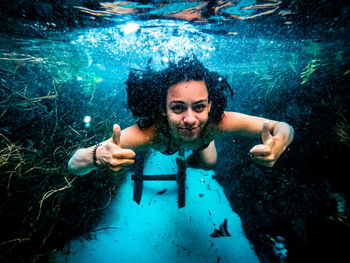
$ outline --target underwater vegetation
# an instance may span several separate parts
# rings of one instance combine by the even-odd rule
[[[340,57],[336,49],[331,50],[331,45],[320,44],[318,51],[312,54],[306,53],[304,57],[290,56],[290,60],[285,64],[263,65],[245,76],[252,81],[250,97],[255,99],[245,101],[243,111],[257,112],[262,115],[285,120],[294,126],[296,136],[288,151],[284,153],[273,169],[263,168],[251,163],[244,154],[249,147],[249,140],[233,137],[216,142],[219,156],[235,156],[235,160],[220,157],[216,172],[217,179],[223,186],[233,209],[240,215],[245,232],[252,242],[261,262],[338,262],[348,257],[347,250],[349,232],[349,186],[344,177],[349,167],[347,159],[349,155],[349,119],[350,91],[348,87],[349,74],[345,74],[350,66],[345,52]],[[257,104],[256,95],[262,97],[263,106]],[[287,250],[285,254],[276,248],[276,241],[279,247]],[[301,76],[305,76],[305,83],[300,82]],[[233,145],[224,142],[235,141]]]
[[[302,79],[301,84],[305,84],[309,79],[311,75],[315,72],[317,68],[321,66],[322,65],[318,62],[322,62],[321,61],[316,59],[312,59],[310,63],[306,66],[304,70],[300,75],[301,79]]]
[[[111,135],[110,128],[114,119],[119,118],[109,110],[118,99],[111,97],[110,101],[101,102],[101,90],[98,86],[103,80],[93,67],[86,68],[89,63],[83,63],[84,56],[73,55],[58,44],[49,46],[57,51],[52,53],[41,53],[36,56],[27,54],[32,52],[25,49],[22,53],[1,50],[0,55],[0,175],[1,217],[2,225],[0,229],[0,262],[37,262],[54,250],[63,245],[66,240],[89,230],[98,219],[100,213],[108,204],[123,178],[117,177],[107,174],[100,176],[98,172],[82,178],[70,175],[67,170],[67,161],[76,149],[91,145]],[[93,130],[84,127],[83,118],[89,112],[94,114],[91,123]],[[32,45],[30,41],[22,40]]]
[[[320,59],[319,59],[322,55],[322,51],[323,47],[322,47],[321,43],[309,39],[305,41],[305,44],[303,48],[305,52],[305,54],[309,56],[311,58],[309,63],[307,64],[303,70],[300,75],[301,80],[301,84],[305,84],[309,79],[312,74],[321,66],[323,65]]]
[[[302,59],[300,59],[296,53],[290,53],[285,58],[287,61],[282,60],[271,63],[265,63],[261,62],[259,66],[253,67],[251,69],[243,71],[243,73],[249,80],[248,85],[246,84],[249,88],[247,88],[252,96],[262,98],[264,102],[266,102],[273,97],[277,97],[285,93],[289,89],[294,86],[298,84],[299,80],[298,79],[301,69]],[[232,81],[234,81],[242,75],[242,72],[235,72],[235,76]]]
[[[350,126],[345,116],[343,115],[342,114],[336,123],[335,128],[335,132],[339,141],[349,147],[350,147]]]
[[[288,67],[284,66],[272,65],[274,66],[265,67],[258,70],[253,73],[257,75],[255,79],[255,84],[251,91],[256,92],[261,89],[264,93],[265,101],[268,100],[272,93],[281,93],[285,88],[285,78],[292,79],[295,74],[294,70],[292,66]]]

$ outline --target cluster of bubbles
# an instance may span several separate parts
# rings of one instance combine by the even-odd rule
[[[106,56],[118,61],[123,60],[132,61],[137,64],[142,65],[151,58],[156,69],[160,68],[170,61],[175,62],[184,56],[192,53],[199,57],[209,57],[211,52],[215,50],[213,36],[202,32],[192,25],[187,22],[181,21],[173,21],[153,20],[151,21],[142,21],[137,23],[133,21],[112,27],[107,28],[89,29],[72,42],[72,44],[79,45],[85,50],[103,49]]]

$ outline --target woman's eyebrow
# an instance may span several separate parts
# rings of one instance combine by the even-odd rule
[[[192,103],[194,104],[205,103],[209,101],[206,99],[202,99],[204,100],[199,100],[199,101]]]
[[[185,102],[178,100],[172,100],[174,101],[170,101],[169,104],[186,104]],[[206,103],[209,101],[207,99],[204,99],[197,101],[191,104],[195,104]]]
[[[169,104],[178,104],[176,103],[181,104],[186,104],[182,101],[173,100],[175,101],[170,101]]]

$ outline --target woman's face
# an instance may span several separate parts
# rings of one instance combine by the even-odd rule
[[[169,88],[167,96],[166,109],[171,135],[177,139],[184,141],[192,141],[198,138],[202,129],[203,129],[208,120],[208,115],[210,110],[211,104],[208,100],[208,92],[204,81],[184,81],[174,85]]]

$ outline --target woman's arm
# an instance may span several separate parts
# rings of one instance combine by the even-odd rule
[[[137,125],[132,126],[121,131],[119,125],[114,125],[113,130],[113,134],[111,138],[99,144],[99,146],[94,146],[77,150],[68,162],[68,168],[71,173],[79,175],[84,175],[97,168],[96,167],[93,162],[94,155],[96,158],[96,165],[106,167],[118,174],[124,173],[131,167],[134,162],[135,154],[133,150],[143,150],[150,147],[153,136],[153,129],[151,128],[143,130],[140,130]]]
[[[225,112],[223,117],[218,126],[218,134],[223,135],[231,133],[239,134],[244,136],[261,137],[263,143],[253,147],[250,151],[251,158],[258,163],[268,167],[272,167],[294,138],[294,129],[288,124],[284,122],[280,122],[233,112]]]
[[[214,141],[214,139],[206,148],[200,151],[194,151],[186,160],[186,164],[190,167],[194,168],[198,168],[206,170],[209,170],[214,168],[217,160],[217,153]]]

